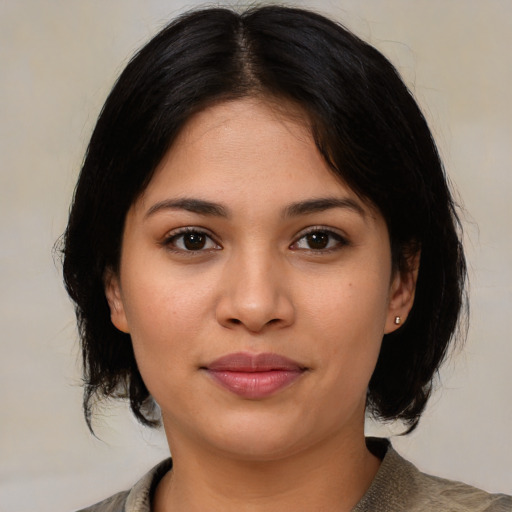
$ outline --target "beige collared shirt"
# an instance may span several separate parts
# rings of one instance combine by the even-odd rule
[[[415,466],[401,457],[386,440],[370,439],[367,443],[374,453],[385,452],[381,465],[370,487],[351,512],[512,512],[512,497],[502,494],[491,494],[465,484],[428,475],[419,471]],[[158,483],[165,473],[172,468],[172,459],[167,459],[148,472],[131,490],[119,493],[97,504],[78,512],[151,512],[151,498]]]

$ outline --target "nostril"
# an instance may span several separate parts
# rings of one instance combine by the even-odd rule
[[[233,318],[229,320],[231,321],[230,322],[237,325],[242,323],[239,319]]]

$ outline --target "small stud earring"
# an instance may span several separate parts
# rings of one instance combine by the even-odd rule
[[[401,321],[401,317],[400,316],[396,316],[394,320],[395,325],[400,325]]]

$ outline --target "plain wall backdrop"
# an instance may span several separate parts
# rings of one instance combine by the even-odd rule
[[[103,409],[96,417],[97,440],[88,433],[81,412],[80,364],[73,311],[62,286],[59,263],[52,260],[52,246],[65,227],[68,207],[87,141],[107,92],[131,55],[173,16],[200,3],[165,0],[0,0],[0,405],[0,512],[75,510],[130,486],[152,465],[168,455],[164,435],[138,426],[122,404]],[[293,0],[287,4],[309,7],[340,20],[392,60],[414,92],[429,121],[450,176],[465,206],[464,222],[471,283],[471,325],[465,349],[454,353],[441,372],[439,386],[416,433],[393,441],[397,449],[425,471],[477,485],[491,491],[512,492],[512,379],[511,374],[512,350],[510,320],[512,313],[512,56],[512,2],[505,0]]]

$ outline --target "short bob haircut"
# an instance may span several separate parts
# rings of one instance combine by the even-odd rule
[[[437,150],[424,117],[394,67],[382,54],[335,22],[310,11],[280,6],[263,6],[240,13],[226,8],[210,8],[186,13],[168,25],[134,56],[118,79],[103,108],[91,138],[78,182],[63,243],[63,268],[66,287],[75,304],[84,365],[84,413],[90,429],[92,409],[98,398],[128,398],[134,415],[145,425],[158,425],[159,415],[139,372],[129,335],[118,331],[111,322],[103,285],[106,273],[118,271],[125,214],[150,182],[152,175],[186,122],[196,113],[216,103],[252,96],[266,98],[273,104],[293,104],[306,114],[316,145],[334,173],[366,201],[381,212],[388,226],[394,271],[407,271],[415,253],[421,250],[415,302],[406,323],[395,332],[384,337],[379,359],[368,388],[367,411],[380,420],[401,420],[412,430],[417,424],[431,392],[433,380],[457,329],[460,313],[466,303],[464,289],[466,268],[456,210]]]

